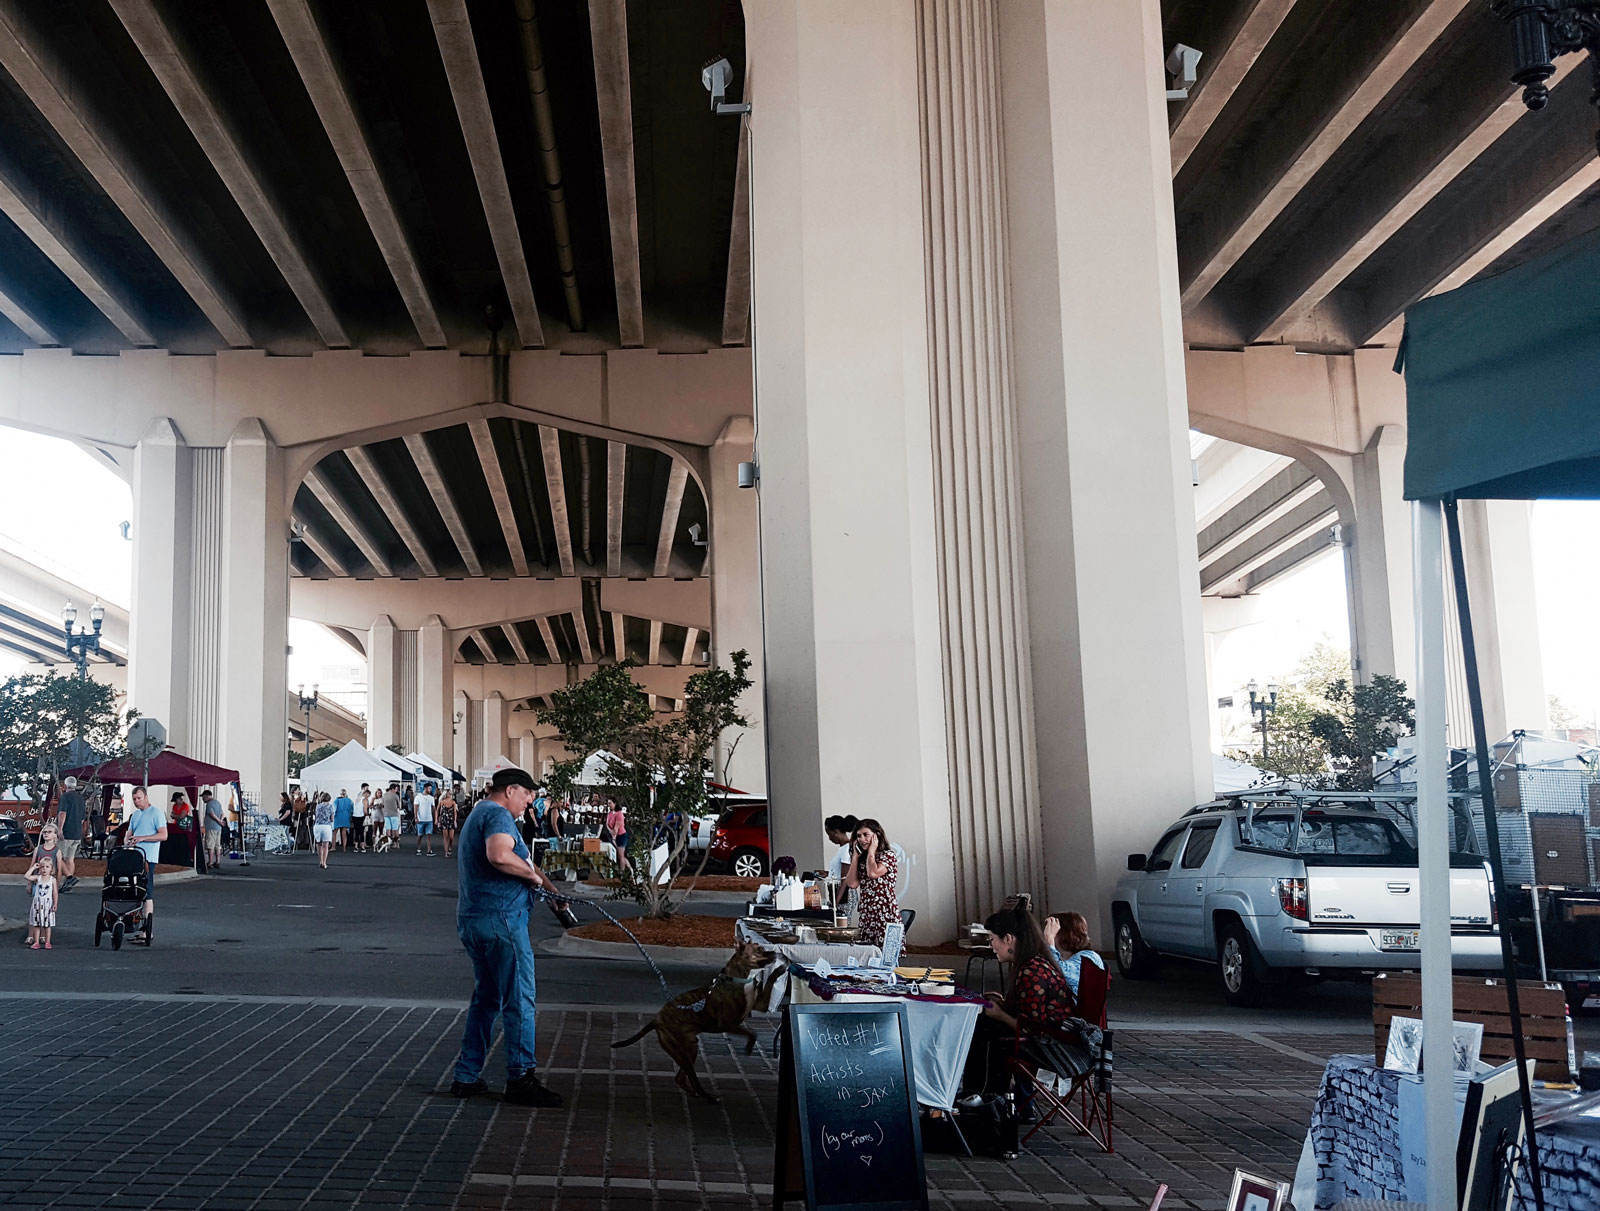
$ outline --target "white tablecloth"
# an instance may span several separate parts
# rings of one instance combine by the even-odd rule
[[[777,943],[768,940],[742,920],[736,921],[736,939],[741,942],[754,941],[792,961],[810,967],[823,958],[836,970],[846,968],[852,959],[858,967],[868,966],[871,959],[881,959],[882,953],[879,947],[857,942],[800,944],[796,943]]]
[[[953,1108],[972,1041],[976,1020],[983,1006],[963,1001],[942,1002],[860,993],[839,993],[831,1003],[902,1002],[907,1006],[912,1060],[919,1104],[948,1111]],[[823,1002],[802,977],[790,976],[790,992],[795,1004],[815,1004]]]

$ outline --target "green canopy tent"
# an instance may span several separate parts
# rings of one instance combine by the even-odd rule
[[[1408,411],[1405,497],[1413,502],[1413,543],[1418,656],[1417,721],[1423,946],[1425,1072],[1448,1072],[1451,1001],[1443,660],[1444,592],[1441,528],[1448,538],[1490,861],[1497,889],[1504,881],[1457,503],[1458,499],[1600,498],[1600,235],[1597,231],[1512,270],[1419,302],[1406,311],[1406,328],[1396,369],[1405,373]],[[1454,1206],[1456,1199],[1450,1082],[1427,1077],[1429,1205]],[[1542,1211],[1544,1202],[1516,991],[1516,973],[1509,933],[1501,936],[1529,1146],[1527,1153],[1535,1201]]]

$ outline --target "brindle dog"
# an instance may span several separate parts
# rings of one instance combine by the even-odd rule
[[[752,1053],[758,1037],[744,1022],[752,1010],[767,1010],[773,988],[787,967],[782,962],[775,965],[772,975],[761,981],[753,973],[771,963],[774,956],[755,942],[740,943],[714,982],[673,997],[640,1031],[611,1045],[615,1048],[628,1046],[654,1030],[663,1049],[678,1065],[677,1083],[684,1091],[714,1103],[719,1100],[702,1087],[695,1072],[700,1033],[735,1033],[747,1039],[746,1054]]]

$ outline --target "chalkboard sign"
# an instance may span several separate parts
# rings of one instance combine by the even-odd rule
[[[803,1193],[808,1211],[927,1211],[928,1203],[905,1005],[878,1003],[792,1005],[788,1007],[780,1079],[777,1148],[774,1179],[774,1207]]]

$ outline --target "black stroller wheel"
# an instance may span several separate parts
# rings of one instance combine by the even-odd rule
[[[124,940],[125,932],[125,927],[123,922],[119,920],[113,925],[112,932],[112,946],[113,950],[120,950]]]
[[[95,924],[94,935],[94,945],[99,948],[104,931],[103,919],[97,916]]]

